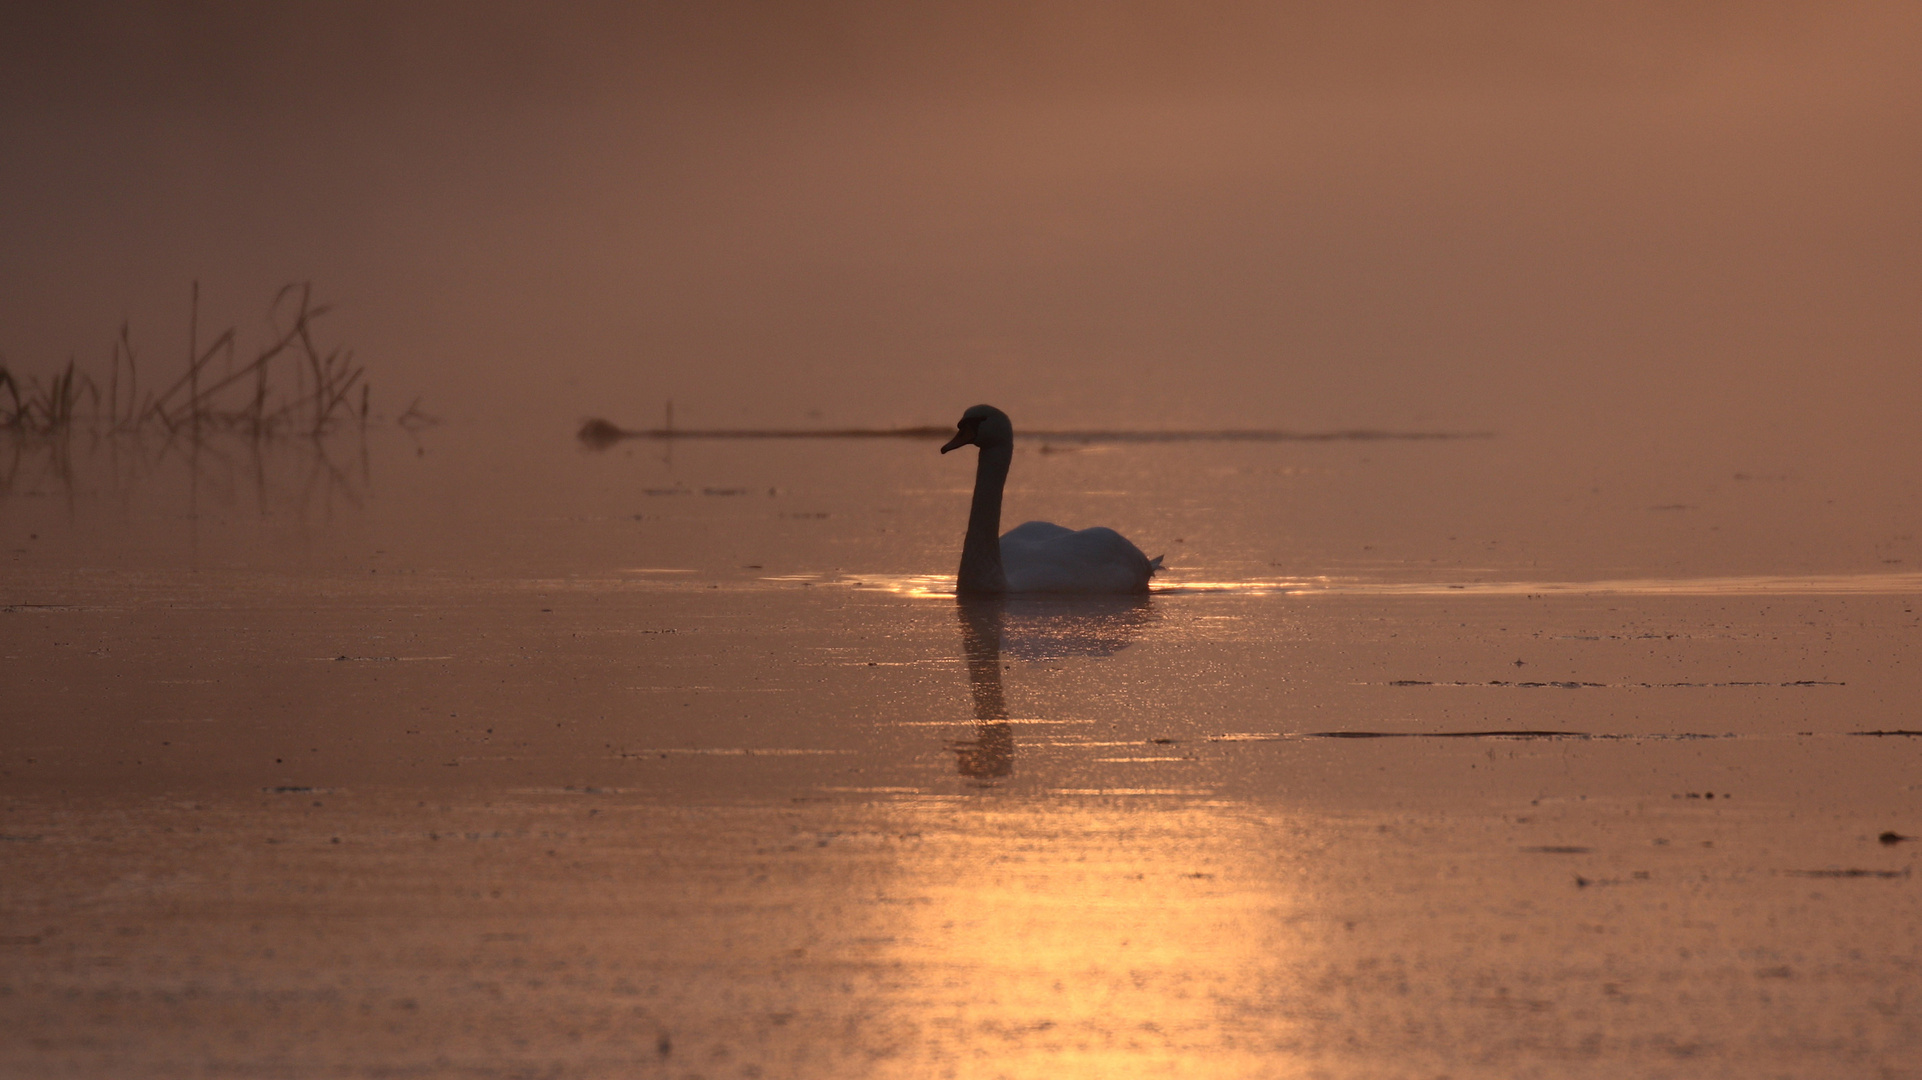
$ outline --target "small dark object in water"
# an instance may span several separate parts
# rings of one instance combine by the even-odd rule
[[[672,1051],[672,1045],[670,1036],[666,1033],[662,1033],[657,1040],[657,1052],[661,1058],[666,1058],[670,1056]]]
[[[1559,845],[1546,845],[1542,846],[1523,847],[1521,850],[1528,853],[1557,854],[1582,854],[1589,853],[1591,849],[1585,846]]]
[[[602,450],[622,440],[627,433],[604,419],[595,418],[587,420],[578,433],[579,440],[591,449]]]
[[[1902,842],[1915,840],[1916,837],[1903,835],[1892,831],[1885,831],[1879,835],[1878,841],[1885,846],[1892,846]]]
[[[1152,743],[1160,745],[1170,745],[1174,744],[1176,740],[1165,737],[1158,737],[1150,740]]]

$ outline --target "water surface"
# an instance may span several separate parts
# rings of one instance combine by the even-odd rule
[[[1922,829],[1920,551],[1908,482],[1705,456],[1657,469],[1514,436],[1443,442],[1029,442],[1016,457],[1008,519],[1113,525],[1170,566],[1148,598],[957,603],[951,592],[972,464],[914,442],[625,442],[606,451],[456,428],[330,444],[325,459],[296,448],[17,448],[3,502],[4,982],[5,1071],[18,1075],[1109,1076],[1903,1075],[1918,1050],[1915,842]]]

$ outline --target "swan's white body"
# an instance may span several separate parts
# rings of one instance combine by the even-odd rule
[[[1110,528],[1098,527],[1075,531],[1048,522],[1030,521],[997,538],[1003,491],[1012,456],[1013,436],[1011,421],[997,409],[983,405],[970,408],[958,424],[958,434],[941,452],[971,444],[979,446],[976,483],[957,582],[961,594],[1025,593],[1146,593],[1152,575],[1160,569],[1161,558],[1148,559],[1135,545]]]
[[[1110,528],[1097,527],[1076,531],[1048,522],[1030,521],[1007,532],[998,540],[1008,592],[1134,593],[1146,591],[1153,572],[1159,568],[1159,559],[1149,560],[1134,544]]]

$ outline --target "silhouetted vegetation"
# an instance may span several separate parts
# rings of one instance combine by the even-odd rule
[[[322,435],[344,424],[368,424],[372,396],[364,367],[355,363],[351,350],[320,344],[315,325],[331,308],[315,304],[310,283],[290,284],[277,291],[267,311],[274,337],[247,359],[240,355],[235,328],[227,328],[202,347],[199,326],[199,286],[193,286],[186,364],[171,381],[143,391],[141,364],[128,323],[123,322],[112,345],[105,385],[70,359],[62,371],[46,381],[20,374],[0,361],[0,428],[38,435],[58,435],[83,424],[98,432],[163,431],[170,434],[219,430],[260,438],[284,434]]]

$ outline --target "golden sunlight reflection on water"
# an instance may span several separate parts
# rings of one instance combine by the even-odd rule
[[[1261,1052],[1223,1037],[1224,1004],[1256,996],[1273,967],[1326,967],[1314,941],[1291,941],[1289,955],[1252,956],[1249,943],[1271,936],[1262,923],[1300,921],[1313,903],[1290,886],[1287,868],[1304,856],[1285,820],[1257,829],[1225,807],[1162,801],[1153,816],[1129,809],[1127,795],[1184,795],[1179,789],[1061,793],[1072,801],[1038,818],[1012,807],[954,805],[955,830],[940,859],[902,864],[901,891],[922,901],[898,905],[889,957],[909,970],[937,967],[945,976],[936,995],[920,987],[900,1004],[934,1036],[930,1050],[964,1063],[963,1074],[1093,1077],[1154,1074],[1179,1067],[1187,1075],[1242,1075]],[[1301,1034],[1284,1014],[1264,1023],[1263,1040],[1274,1046],[1298,1042]],[[1220,864],[1229,850],[1276,888],[1228,879]],[[1190,1055],[1204,1045],[1211,1051],[1205,1064]]]
[[[1727,577],[1650,578],[1583,581],[1496,581],[1436,582],[1382,581],[1329,577],[1252,580],[1169,580],[1151,585],[1149,594],[1174,596],[1208,594],[1263,595],[1444,596],[1452,595],[1519,596],[1541,595],[1648,596],[1898,595],[1922,592],[1922,572],[1735,576]],[[840,578],[813,578],[819,583],[882,591],[919,599],[954,598],[954,577],[939,575],[868,575]],[[805,574],[765,580],[790,581],[807,579]]]

